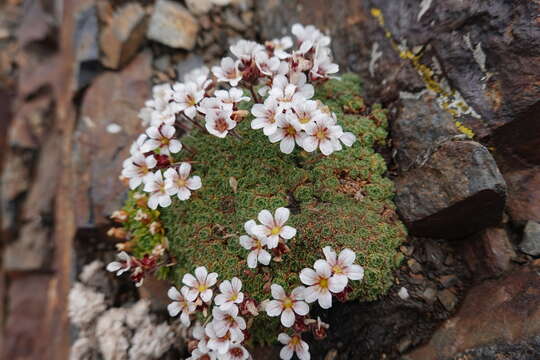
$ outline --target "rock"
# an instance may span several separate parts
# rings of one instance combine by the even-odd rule
[[[204,62],[203,58],[199,56],[194,54],[190,54],[184,59],[179,62],[176,66],[177,77],[179,81],[183,81],[184,76],[191,71],[197,68],[204,66]]]
[[[437,295],[437,291],[435,288],[429,287],[422,292],[421,296],[424,301],[429,304],[433,304],[436,299]]]
[[[2,353],[2,358],[7,359],[21,359],[44,358],[38,349],[40,338],[44,329],[42,328],[45,322],[47,316],[46,309],[46,305],[50,288],[53,284],[51,275],[47,274],[26,274],[12,278],[8,291],[9,301],[8,311],[3,335],[4,339]]]
[[[402,300],[406,300],[410,298],[409,292],[408,291],[405,287],[401,287],[398,293],[398,295]]]
[[[165,311],[170,301],[167,295],[167,291],[171,286],[171,282],[164,280],[160,280],[152,276],[148,276],[150,277],[145,278],[144,282],[142,286],[138,288],[140,297],[142,299],[148,300],[152,309],[156,311]]]
[[[103,52],[102,62],[107,68],[117,69],[121,67],[131,60],[138,50],[145,39],[145,34],[147,30],[147,16],[143,7],[136,3],[129,3],[116,11],[113,16],[109,24],[102,30],[100,38],[100,46]]]
[[[407,262],[408,266],[411,270],[414,273],[418,273],[422,271],[422,265],[416,261],[417,260],[410,258]]]
[[[186,0],[186,4],[188,8],[193,14],[198,15],[203,15],[209,12],[213,5],[211,0]]]
[[[501,279],[486,281],[472,288],[468,293],[456,314],[441,325],[428,343],[414,350],[407,355],[409,360],[440,359],[448,359],[468,349],[496,343],[516,343],[537,335],[540,331],[540,278],[534,269],[523,268]]]
[[[453,311],[458,302],[458,300],[454,293],[449,290],[450,289],[446,289],[442,291],[441,291],[437,294],[437,298],[446,309],[446,310],[450,312]]]
[[[513,222],[523,225],[529,220],[540,222],[540,167],[537,167],[505,172],[503,174],[508,186],[507,208]]]
[[[185,7],[178,3],[167,0],[158,0],[155,6],[154,12],[151,17],[147,35],[148,38],[173,48],[180,48],[190,50],[194,48],[199,28],[198,22],[189,12]]]
[[[60,63],[61,59],[59,55],[49,56],[45,58],[29,55],[24,53],[20,55],[20,61],[18,63],[20,70],[17,83],[18,85],[18,94],[20,98],[24,98],[44,89],[48,92],[53,88],[59,75]]]
[[[124,159],[128,157],[130,145],[143,130],[140,120],[137,115],[139,110],[150,96],[151,56],[147,51],[139,55],[127,66],[119,72],[107,72],[100,75],[92,84],[84,95],[76,134],[75,147],[73,151],[76,173],[74,177],[75,185],[75,201],[77,205],[76,222],[78,227],[85,228],[109,224],[108,216],[122,206],[126,188],[118,179]],[[106,129],[112,123],[118,124],[122,129],[121,133],[111,134]]]
[[[52,123],[53,102],[51,96],[46,95],[34,98],[22,104],[15,114],[11,125],[9,129],[8,140],[9,145],[15,147],[36,150],[44,140],[44,136]]]
[[[421,166],[429,157],[439,144],[460,133],[455,127],[453,118],[449,112],[442,110],[432,96],[425,93],[419,97],[401,98],[402,107],[400,112],[392,125],[392,129],[393,145],[396,150],[396,160],[401,169],[405,171],[415,166]]]
[[[448,288],[452,287],[458,283],[459,279],[455,275],[451,274],[449,275],[444,275],[438,278],[438,279],[440,283],[444,288]]]
[[[38,42],[46,40],[51,37],[54,27],[54,19],[44,9],[41,1],[32,1],[24,3],[23,15],[20,26],[18,26],[16,34],[19,45],[24,48],[33,42]]]
[[[99,32],[99,27],[97,13],[97,9],[94,4],[90,3],[82,6],[75,16],[75,29],[74,38],[76,59],[75,72],[76,89],[79,90],[89,85],[92,80],[101,70],[99,40],[98,41]]]
[[[532,221],[530,221],[526,224],[523,235],[523,239],[519,246],[520,250],[527,254],[534,256],[540,256],[540,223]]]
[[[437,238],[461,238],[500,221],[505,201],[505,183],[490,153],[484,146],[472,141],[449,141],[442,144],[422,166],[406,172],[395,179],[397,195],[395,200],[401,215],[413,235]]]

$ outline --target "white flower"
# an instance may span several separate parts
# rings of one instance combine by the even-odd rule
[[[303,142],[305,135],[298,121],[292,118],[284,116],[279,116],[277,124],[277,129],[275,132],[268,136],[270,142],[273,143],[280,142],[280,151],[286,154],[290,154],[294,149],[297,143],[300,147]]]
[[[276,56],[280,59],[285,59],[291,56],[290,55],[290,54],[285,51],[293,46],[293,42],[290,36],[286,36],[280,39],[273,39],[270,43],[269,41],[269,45],[273,48],[274,54]]]
[[[211,300],[213,293],[211,287],[215,285],[217,281],[218,274],[214,272],[209,274],[205,266],[195,268],[195,276],[188,273],[183,276],[182,282],[190,288],[186,296],[189,301],[195,301],[198,296],[205,302],[207,303]]]
[[[175,132],[175,128],[172,126],[166,125],[162,125],[158,127],[149,127],[146,131],[147,136],[148,134],[149,139],[147,139],[141,148],[142,152],[146,153],[150,151],[160,150],[160,154],[168,155],[171,153],[175,153],[179,152],[182,148],[182,144],[179,140],[173,139]]]
[[[282,207],[276,209],[274,216],[266,209],[261,211],[258,215],[258,219],[261,225],[254,229],[257,233],[261,233],[268,238],[268,248],[271,249],[277,247],[280,239],[288,240],[296,235],[296,229],[285,224],[289,218],[290,212],[288,208]]]
[[[300,360],[310,360],[309,345],[301,339],[300,335],[296,334],[291,337],[284,333],[278,334],[278,341],[285,346],[281,349],[280,354],[280,359],[287,360],[291,359],[295,352]]]
[[[283,75],[276,75],[273,80],[272,87],[269,93],[269,96],[273,97],[279,102],[282,109],[287,109],[292,106],[292,102],[296,100],[309,99],[314,96],[314,89],[312,85],[306,83],[305,76],[297,76],[298,80],[291,82]]]
[[[197,112],[197,106],[199,102],[203,99],[204,95],[204,90],[199,89],[196,83],[191,82],[186,84],[178,83],[173,86],[174,93],[173,98],[175,102],[170,105],[177,112],[181,112],[183,111],[185,115],[191,119],[193,119]]]
[[[191,322],[190,319],[190,315],[195,312],[196,308],[196,304],[188,300],[187,299],[187,294],[189,290],[187,287],[181,287],[180,293],[175,287],[171,287],[168,291],[167,295],[173,301],[166,307],[171,317],[177,316],[181,312],[180,318],[181,322],[185,327],[189,327]]]
[[[121,174],[125,177],[129,179],[129,186],[132,190],[136,188],[144,182],[148,181],[152,178],[153,174],[150,170],[154,168],[157,164],[157,160],[155,159],[153,155],[146,157],[141,154],[135,154],[124,162],[124,167]]]
[[[206,122],[205,126],[209,133],[220,138],[224,138],[228,134],[229,130],[231,130],[236,126],[236,122],[231,119],[232,114],[232,110],[212,110],[208,111],[205,117]]]
[[[263,46],[253,41],[244,40],[242,39],[230,47],[231,53],[235,55],[239,59],[243,62],[246,63],[250,62],[256,55],[256,54],[265,50]]]
[[[362,280],[364,275],[364,271],[363,267],[354,263],[356,255],[353,251],[347,248],[343,249],[338,256],[337,256],[335,251],[329,246],[327,246],[322,249],[326,259],[326,261],[331,269],[332,273],[334,277],[343,277],[346,285],[349,279],[352,280]]]
[[[107,271],[112,272],[116,272],[116,275],[119,276],[123,274],[125,272],[130,270],[131,268],[131,257],[125,252],[123,251],[119,253],[118,252],[117,257],[120,261],[114,261],[108,264],[106,268]]]
[[[191,82],[197,84],[197,89],[201,90],[205,90],[210,85],[212,81],[208,79],[210,71],[207,66],[201,66],[203,67],[196,68],[192,70],[184,75],[183,79],[186,84]]]
[[[292,111],[287,112],[287,118],[288,116],[290,121],[296,120],[300,125],[304,129],[306,125],[314,121],[318,118],[325,115],[318,109],[317,101],[310,100],[294,100],[292,106]]]
[[[267,52],[263,51],[256,54],[255,58],[255,62],[258,68],[263,75],[271,76],[277,72],[280,66],[280,61],[278,57],[269,57]]]
[[[306,315],[309,311],[309,306],[303,300],[305,287],[297,287],[288,296],[285,292],[282,286],[275,284],[271,284],[271,291],[272,295],[275,300],[272,300],[267,303],[265,309],[268,315],[268,316],[275,317],[281,315],[281,324],[286,327],[291,327],[295,321],[295,313],[301,316]]]
[[[163,124],[168,125],[174,125],[176,119],[175,112],[170,103],[161,110],[153,110],[150,115],[150,126],[158,127]]]
[[[327,156],[331,154],[334,150],[335,144],[343,134],[342,128],[338,125],[335,124],[329,116],[318,117],[316,122],[308,123],[305,128],[306,135],[303,140],[302,146],[306,151],[311,152],[319,148],[322,153]]]
[[[138,154],[142,154],[141,149],[142,146],[148,137],[147,136],[145,133],[139,135],[136,141],[134,141],[130,147],[130,154],[133,155]]]
[[[271,135],[276,132],[277,129],[278,119],[284,116],[282,112],[278,110],[278,102],[274,98],[268,97],[264,102],[264,104],[254,104],[250,112],[256,117],[251,123],[251,129],[263,129],[263,133],[267,136]]]
[[[239,344],[235,344],[235,345],[230,346],[226,353],[221,356],[220,355],[220,360],[245,360],[249,358],[250,356],[248,352],[243,346]]]
[[[215,76],[219,82],[228,82],[232,86],[237,86],[242,78],[242,74],[238,68],[238,63],[233,60],[233,59],[229,57],[225,57],[220,61],[220,66],[216,66],[212,67],[212,71]]]
[[[219,286],[221,293],[216,296],[214,300],[215,304],[219,306],[221,310],[226,310],[232,307],[242,303],[244,298],[244,294],[240,291],[242,287],[242,281],[236,277],[232,277],[231,281],[227,280],[223,281]]]
[[[148,207],[155,210],[158,206],[164,207],[168,207],[172,203],[171,196],[175,193],[166,189],[166,185],[162,174],[160,170],[158,170],[145,182],[144,191],[150,193],[150,196],[148,200]]]
[[[233,87],[228,90],[219,90],[215,91],[214,96],[218,99],[224,104],[236,104],[243,101],[251,101],[250,97],[244,95],[243,91],[241,89]]]
[[[306,302],[311,303],[317,301],[323,309],[329,309],[332,305],[332,293],[339,293],[343,291],[347,284],[346,278],[339,276],[332,276],[331,268],[325,260],[320,259],[315,262],[314,266],[315,270],[308,268],[303,269],[300,273],[300,279],[304,284],[309,286],[304,293]]]
[[[208,348],[221,354],[225,354],[233,342],[241,342],[244,340],[244,336],[242,332],[236,332],[232,333],[227,331],[224,336],[218,336],[215,330],[213,321],[206,325],[205,332],[208,338],[207,345]]]
[[[212,312],[213,318],[213,328],[215,332],[218,337],[222,337],[226,335],[230,330],[231,334],[231,338],[238,339],[241,335],[242,331],[246,329],[246,322],[242,317],[238,315],[239,310],[237,306],[233,306],[226,310],[221,310],[220,308],[214,307]]]
[[[198,111],[206,115],[210,112],[214,110],[222,110],[231,111],[231,114],[233,109],[233,104],[231,103],[225,103],[216,97],[211,97],[209,98],[204,98],[201,102],[199,108],[198,106]]]
[[[190,357],[185,360],[216,360],[217,358],[215,353],[209,349],[203,350],[196,348],[192,352]]]
[[[197,190],[202,187],[202,183],[200,177],[198,176],[189,177],[191,170],[191,165],[186,162],[182,162],[179,167],[178,171],[172,168],[167,169],[164,174],[165,178],[165,182],[168,193],[173,194],[177,194],[178,198],[183,201],[189,199],[191,195],[191,190]]]
[[[318,50],[313,63],[313,66],[310,72],[311,79],[329,78],[330,75],[339,72],[339,67],[337,64],[333,63],[330,54],[330,49],[326,48],[323,48]]]
[[[255,231],[257,226],[254,220],[250,220],[244,224],[245,231],[250,235],[242,235],[239,240],[242,247],[246,249],[251,251],[248,256],[247,263],[249,268],[256,268],[258,262],[264,265],[268,265],[270,263],[271,257],[270,253],[263,248],[267,245],[267,238],[261,234],[256,234]]]
[[[343,132],[342,136],[339,137],[339,140],[345,145],[349,147],[351,147],[354,143],[356,141],[356,137],[353,133],[349,132]]]
[[[143,127],[147,127],[151,123],[152,119],[152,113],[157,110],[153,109],[155,108],[148,107],[144,107],[138,112],[138,116],[142,121],[142,125]]]
[[[150,107],[160,111],[164,109],[168,104],[172,97],[173,92],[171,86],[167,83],[155,85],[152,90],[153,99],[148,101],[145,103],[146,107]]]
[[[324,36],[319,30],[312,25],[304,26],[300,24],[294,24],[292,27],[292,32],[297,38],[299,43],[301,43],[300,47],[299,52],[303,54],[309,51],[314,47],[320,46],[324,47],[329,45],[331,40],[329,36]]]
[[[209,339],[209,338],[206,334],[205,329],[201,324],[201,323],[197,321],[192,328],[192,337],[198,341],[197,347],[202,351],[206,351],[208,348],[207,344]]]

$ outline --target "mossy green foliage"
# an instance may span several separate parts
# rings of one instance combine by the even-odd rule
[[[316,153],[309,154],[297,148],[291,155],[281,153],[278,144],[271,144],[262,132],[250,129],[250,118],[244,121],[236,128],[242,139],[230,135],[223,139],[202,134],[196,131],[182,139],[183,143],[196,150],[196,155],[183,150],[178,160],[193,162],[193,174],[202,177],[203,187],[194,193],[189,201],[174,200],[172,206],[161,210],[161,219],[165,227],[171,254],[178,264],[171,273],[171,280],[180,286],[182,277],[187,272],[192,272],[196,266],[205,266],[222,280],[238,276],[243,282],[243,290],[258,301],[270,298],[269,287],[271,283],[281,284],[288,291],[301,284],[298,275],[303,268],[312,267],[316,259],[323,258],[322,247],[330,245],[338,252],[347,246],[357,253],[357,263],[365,268],[365,280],[349,282],[353,288],[350,299],[373,300],[386,292],[392,282],[392,271],[396,266],[394,259],[396,248],[405,237],[404,227],[397,219],[393,202],[393,183],[384,176],[386,168],[383,158],[374,151],[374,145],[385,143],[387,136],[387,122],[385,112],[376,106],[368,116],[359,115],[364,109],[357,76],[345,75],[342,79],[329,81],[317,91],[317,98],[330,107],[345,130],[356,134],[358,141],[351,147],[322,158]],[[297,236],[288,242],[291,251],[283,256],[281,261],[252,270],[247,268],[246,260],[248,252],[239,245],[239,236],[244,234],[243,224],[250,219],[255,219],[262,209],[273,211],[280,206],[289,207],[292,212],[288,224],[297,228]],[[273,341],[277,333],[268,329],[277,323],[264,321],[264,326],[254,326],[253,339],[258,342]],[[231,177],[237,180],[236,192],[231,185]]]

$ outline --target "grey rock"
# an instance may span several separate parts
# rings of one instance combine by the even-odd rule
[[[178,3],[166,0],[158,0],[151,18],[147,34],[148,38],[173,48],[180,48],[190,50],[195,46],[199,25],[197,21],[185,7]]]
[[[193,14],[198,15],[203,15],[209,12],[213,5],[212,1],[210,0],[186,0],[186,4],[188,8]]]
[[[93,78],[99,74],[102,69],[100,61],[100,50],[98,37],[99,35],[99,26],[97,13],[97,9],[95,5],[90,5],[85,7],[76,14],[75,25],[74,39],[76,59],[75,77],[77,90],[89,85]]]
[[[473,141],[449,141],[442,144],[423,165],[406,172],[395,179],[397,192],[395,200],[401,215],[413,235],[437,238],[460,238],[476,232],[488,226],[497,224],[501,218],[505,202],[506,186],[493,158],[485,147]]]
[[[523,235],[523,239],[519,246],[520,250],[530,255],[535,256],[540,256],[540,223],[533,221],[528,221],[525,227]]]
[[[197,68],[204,66],[204,62],[203,58],[195,54],[191,54],[178,63],[176,66],[177,77],[179,81],[183,81],[184,76],[191,71]]]
[[[459,131],[456,129],[452,115],[448,112],[441,109],[432,96],[426,93],[417,98],[404,98],[401,100],[402,108],[399,115],[393,123],[392,127],[393,145],[396,150],[396,160],[401,169],[406,171],[412,167],[420,165],[428,159],[431,152],[435,150],[439,144],[459,134]]]

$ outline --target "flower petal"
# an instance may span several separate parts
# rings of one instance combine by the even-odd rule
[[[306,302],[302,301],[295,301],[293,305],[293,311],[299,315],[303,316],[309,313],[309,306]]]
[[[316,272],[312,269],[308,268],[304,268],[300,273],[299,277],[302,283],[309,286],[312,285],[316,284],[318,281],[318,276]]]
[[[167,309],[169,313],[170,316],[173,317],[177,316],[180,312],[181,311],[181,307],[179,303],[176,301],[175,301],[168,304]]]
[[[202,186],[202,182],[200,177],[198,176],[193,176],[187,180],[186,186],[190,189],[193,190],[197,190],[201,188]]]
[[[288,240],[292,238],[296,235],[297,232],[296,229],[290,226],[284,226],[281,231],[280,234],[281,237]]]
[[[263,224],[268,227],[273,227],[274,225],[274,220],[272,215],[267,209],[260,211],[260,213],[258,215],[258,220]]]
[[[206,267],[202,266],[195,268],[195,276],[198,282],[198,284],[205,284],[208,273]]]
[[[339,263],[343,266],[348,266],[353,264],[355,260],[356,256],[355,252],[350,249],[346,248],[339,253],[338,259]]]
[[[294,324],[295,320],[295,316],[293,310],[289,308],[284,310],[281,315],[281,324],[286,327],[290,327]]]
[[[279,207],[281,208],[276,209],[274,219],[275,217],[275,223],[279,226],[283,226],[287,220],[288,220],[290,215],[290,211],[288,208],[284,207]]]
[[[257,260],[258,256],[256,251],[251,251],[248,255],[247,260],[247,264],[249,268],[256,268],[257,266]]]
[[[330,265],[324,260],[320,259],[314,263],[314,267],[318,275],[325,278],[329,278],[331,275],[331,269]]]
[[[283,309],[282,303],[276,300],[271,300],[270,302],[269,300],[265,307],[265,311],[267,312],[268,316],[274,317],[280,315]]]
[[[271,255],[265,250],[261,250],[259,253],[258,257],[258,261],[262,264],[264,265],[268,265],[270,263],[271,259]]]
[[[348,281],[347,276],[343,275],[334,275],[328,279],[328,288],[331,292],[335,293],[339,293],[343,291],[347,285]]]
[[[332,296],[330,292],[329,291],[325,291],[325,292],[320,293],[318,297],[318,302],[322,309],[327,309],[331,308],[332,304]]]
[[[352,264],[347,270],[346,276],[347,275],[349,279],[354,280],[362,280],[364,276],[364,270],[362,266],[356,264]]]
[[[183,297],[182,296],[178,290],[174,286],[170,288],[169,289],[167,293],[168,297],[173,300],[179,300]]]
[[[186,179],[188,178],[191,171],[191,166],[190,164],[186,162],[182,162],[179,168],[179,170],[178,172],[181,178]]]
[[[282,286],[277,284],[272,284],[271,287],[271,293],[274,299],[281,300],[285,298],[286,296],[286,294]]]

